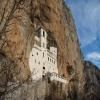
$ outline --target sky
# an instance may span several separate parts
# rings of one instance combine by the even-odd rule
[[[72,11],[72,15],[73,15],[77,31],[79,40],[81,45],[81,49],[83,53],[84,57],[84,59],[89,60],[93,62],[95,64],[100,68],[100,0],[65,0],[65,1],[71,10]]]

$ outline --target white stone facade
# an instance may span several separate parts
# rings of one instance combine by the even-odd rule
[[[58,74],[57,61],[57,47],[51,46],[50,46],[48,50],[47,48],[47,43],[48,45],[47,36],[48,35],[46,31],[41,28],[38,32],[38,35],[35,36],[35,42],[29,57],[29,64],[32,76],[33,81],[34,80],[38,80],[45,76],[45,74],[49,72],[50,73],[54,73]]]

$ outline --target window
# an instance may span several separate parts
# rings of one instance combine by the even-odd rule
[[[32,56],[34,56],[33,53]]]
[[[36,64],[36,60],[35,58],[35,62]]]
[[[51,63],[51,58],[50,61]]]
[[[40,64],[40,61],[37,63]]]
[[[48,60],[49,62],[49,58],[48,56]]]
[[[64,73],[62,76],[63,77],[65,77]]]
[[[45,67],[42,68],[45,69]]]
[[[42,75],[42,79],[43,78],[46,76]]]
[[[38,56],[38,51],[37,54]]]
[[[43,58],[44,56],[44,51],[43,53]]]
[[[51,81],[49,76],[48,79],[48,83],[52,82]]]

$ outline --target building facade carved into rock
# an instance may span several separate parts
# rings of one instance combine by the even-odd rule
[[[65,83],[66,83],[66,81],[63,76],[62,76],[58,74],[57,61],[57,47],[53,45],[55,44],[51,44],[51,46],[48,46],[49,42],[48,44],[49,40],[48,42],[47,37],[49,37],[47,32],[44,29],[40,28],[39,28],[35,36],[35,41],[34,45],[30,54],[29,61],[30,71],[31,69],[32,80],[38,80],[45,77],[47,75],[49,75],[50,79],[53,80],[59,81]]]

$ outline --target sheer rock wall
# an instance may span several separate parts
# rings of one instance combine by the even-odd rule
[[[58,53],[58,64],[59,74],[64,75],[69,81],[70,79],[69,84],[64,85],[58,82],[58,83],[54,82],[54,85],[51,81],[50,86],[57,88],[58,91],[44,92],[43,96],[48,98],[46,98],[46,100],[50,100],[48,99],[53,96],[52,100],[56,100],[56,96],[58,100],[64,100],[63,97],[67,97],[74,100],[72,95],[75,95],[76,98],[81,98],[76,96],[79,92],[80,94],[82,90],[83,72],[83,66],[82,61],[83,59],[81,53],[77,36],[73,19],[71,13],[69,9],[65,4],[63,0],[4,0],[0,0],[0,50],[0,57],[2,57],[10,63],[4,63],[9,66],[7,70],[8,74],[6,75],[7,79],[9,75],[9,80],[7,81],[5,86],[8,86],[9,81],[13,82],[17,82],[19,84],[24,84],[29,81],[30,83],[31,77],[28,61],[30,52],[34,44],[34,35],[39,27],[43,27],[56,42],[57,43]],[[74,71],[74,75],[73,76],[71,80],[71,75],[70,75],[68,70],[70,69],[70,65]],[[0,67],[2,70],[2,60],[0,60]],[[1,96],[7,89],[7,88],[3,91],[2,89]],[[51,88],[48,85],[48,88],[45,88],[46,91]],[[40,93],[36,98],[41,97]],[[69,97],[69,92],[73,93]],[[41,86],[38,91],[43,89]],[[42,81],[40,86],[44,84]],[[0,77],[4,76],[3,75],[2,73]],[[59,94],[60,92],[61,96],[60,98]],[[5,57],[1,56],[2,54]],[[4,80],[5,79],[6,81],[6,78],[2,79]],[[28,100],[32,100],[34,99],[30,99]],[[59,86],[63,85],[62,86],[62,87]],[[20,99],[23,100],[25,99]]]

